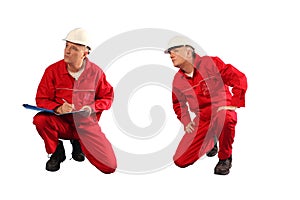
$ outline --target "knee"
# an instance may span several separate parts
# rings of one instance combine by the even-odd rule
[[[179,167],[182,168],[184,168],[192,164],[189,164],[191,163],[185,162],[187,161],[181,158],[176,158],[178,159],[173,158],[174,164]]]
[[[36,127],[37,129],[46,127],[50,125],[53,125],[52,116],[51,114],[45,113],[39,113],[35,115],[33,119],[33,123]]]
[[[179,160],[175,160],[174,163],[177,167],[184,168],[186,167],[183,163],[178,161]]]
[[[234,128],[237,122],[237,118],[235,112],[229,111],[227,111],[226,114],[225,121],[224,123],[227,127]]]
[[[116,168],[108,168],[104,170],[100,170],[105,174],[111,174],[115,172],[116,170]]]
[[[42,113],[39,113],[35,115],[33,119],[33,124],[37,126],[38,127],[44,127],[46,124],[47,118],[46,114]]]
[[[114,163],[112,163],[108,166],[103,167],[99,170],[106,174],[110,174],[115,172],[117,167],[117,165],[115,161]]]

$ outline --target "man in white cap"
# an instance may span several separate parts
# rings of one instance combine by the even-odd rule
[[[247,88],[247,80],[245,75],[230,64],[225,64],[219,57],[201,56],[195,53],[194,45],[188,38],[181,36],[176,36],[170,40],[167,48],[164,52],[169,54],[174,66],[180,69],[175,75],[172,86],[172,94],[173,108],[178,118],[184,126],[185,130],[185,134],[181,140],[173,158],[176,165],[180,167],[186,167],[192,164],[205,154],[212,157],[218,153],[219,161],[214,170],[214,174],[225,175],[229,174],[232,163],[232,146],[235,134],[235,128],[237,121],[237,115],[234,109],[245,106],[245,95]],[[189,110],[195,114],[194,119],[191,119]],[[219,142],[219,152],[217,147],[215,137]],[[228,87],[232,88],[231,93]]]
[[[36,97],[36,102],[37,106],[54,111],[55,114],[41,112],[35,115],[33,122],[38,132],[44,141],[46,150],[48,154],[52,154],[46,165],[46,170],[51,171],[56,171],[60,169],[60,163],[66,159],[63,143],[61,139],[70,140],[73,148],[72,154],[72,158],[77,161],[84,161],[85,157],[96,167],[104,173],[113,173],[116,168],[116,160],[114,152],[110,143],[105,136],[98,124],[102,111],[110,108],[112,103],[114,94],[112,86],[108,82],[104,73],[98,66],[90,61],[87,57],[91,49],[88,40],[87,32],[81,28],[76,28],[68,33],[65,39],[66,43],[63,59],[47,67],[38,87]],[[72,114],[67,113],[81,110],[86,111]]]

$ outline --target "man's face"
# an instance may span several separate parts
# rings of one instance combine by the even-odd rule
[[[86,56],[85,47],[81,45],[75,44],[70,42],[66,42],[66,45],[64,51],[64,61],[68,64],[73,65],[71,66],[76,66],[81,63],[85,56]],[[77,67],[82,67],[80,66],[79,66]]]
[[[187,60],[187,51],[185,47],[177,47],[179,48],[174,48],[169,51],[170,57],[172,61],[174,66],[177,67],[179,67],[183,65]]]

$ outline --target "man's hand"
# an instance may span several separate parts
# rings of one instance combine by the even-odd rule
[[[86,117],[90,116],[92,112],[92,108],[90,106],[86,105],[84,106],[79,110],[82,110],[86,112],[80,113],[85,117]]]
[[[66,102],[63,103],[65,104],[63,104],[56,109],[56,111],[58,114],[62,114],[66,113],[71,112],[74,110],[74,104],[70,104]]]
[[[185,127],[185,131],[188,133],[192,133],[194,130],[195,123],[196,122],[192,121]]]
[[[217,111],[218,112],[222,110],[236,110],[237,107],[235,106],[222,106],[218,108]]]

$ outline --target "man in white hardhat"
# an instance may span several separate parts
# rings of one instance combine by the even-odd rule
[[[54,110],[55,114],[45,113],[41,112],[35,115],[33,122],[38,132],[44,141],[46,150],[48,154],[52,154],[46,165],[46,170],[51,171],[56,171],[60,169],[60,163],[64,161],[66,157],[62,139],[66,140],[70,140],[73,148],[72,154],[72,158],[77,161],[84,161],[85,157],[97,168],[104,173],[113,173],[116,168],[116,160],[114,152],[110,143],[107,139],[99,126],[98,122],[103,111],[111,107],[114,93],[113,88],[106,79],[106,76],[100,67],[90,61],[87,57],[91,49],[89,43],[87,34],[85,30],[81,28],[76,28],[68,33],[65,39],[66,43],[63,59],[47,67],[37,89],[36,100],[37,106],[50,110]]]
[[[245,75],[230,64],[225,64],[219,57],[199,56],[195,51],[193,43],[187,38],[182,36],[176,36],[169,41],[167,48],[164,52],[169,54],[174,66],[180,69],[175,74],[172,85],[172,96],[173,108],[178,118],[184,126],[185,134],[181,140],[173,158],[176,165],[180,167],[187,167],[195,162],[206,153],[208,157],[218,154],[219,160],[214,170],[214,174],[227,175],[230,171],[232,163],[232,146],[235,134],[235,128],[237,121],[237,114],[234,109],[245,106],[245,95],[247,88],[247,80]],[[189,110],[195,114],[195,118],[191,119]],[[216,144],[215,137],[219,142],[219,152]],[[232,86],[232,94],[228,88]]]
[[[87,33],[83,28],[77,28],[69,32],[64,40],[75,44],[82,45],[88,48],[88,50],[91,50]]]
[[[170,53],[171,50],[174,49],[182,47],[189,47],[193,49],[194,51],[194,49],[193,45],[194,46],[191,41],[187,38],[182,36],[176,36],[174,37],[168,42],[167,49],[163,52],[167,54]]]

